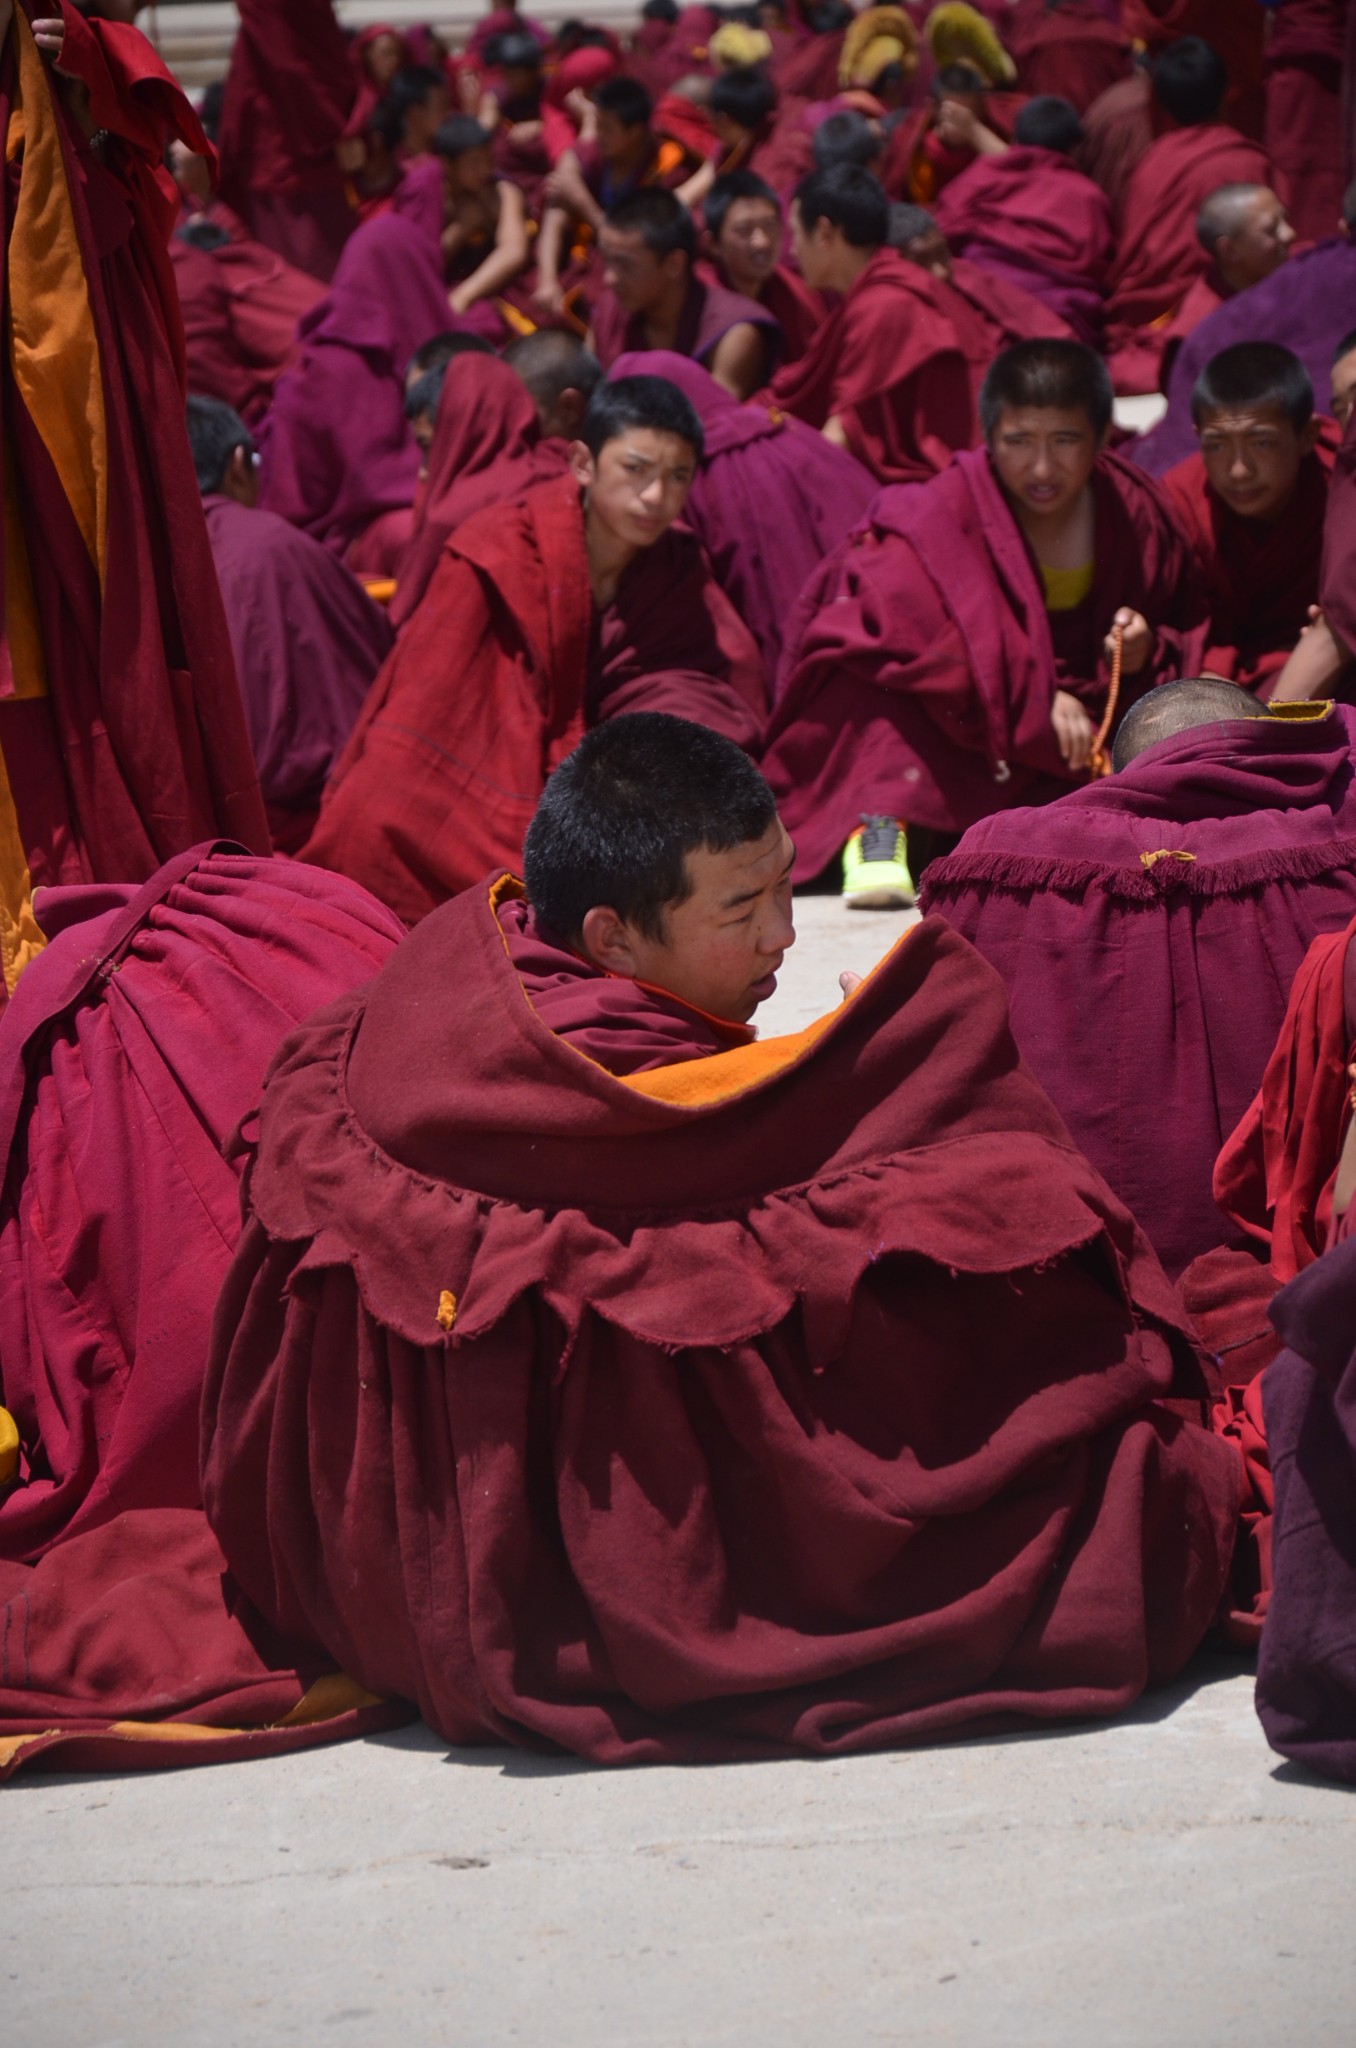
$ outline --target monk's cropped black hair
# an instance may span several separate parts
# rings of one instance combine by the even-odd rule
[[[457,354],[475,352],[489,354],[497,353],[492,343],[480,336],[449,331],[430,338],[416,349],[407,368],[407,376],[413,371],[421,378],[427,373],[444,368]],[[422,407],[407,416],[416,418]]]
[[[385,96],[387,102],[398,118],[402,118],[411,108],[424,105],[437,90],[446,90],[448,81],[445,73],[427,66],[409,65],[401,68],[393,75]]]
[[[1312,383],[1303,363],[1290,349],[1271,341],[1242,342],[1219,352],[1207,362],[1197,378],[1191,397],[1192,422],[1199,428],[1211,412],[1231,412],[1266,407],[1280,411],[1299,432],[1312,418],[1315,407]]]
[[[1121,722],[1112,750],[1112,772],[1122,773],[1141,753],[1159,742],[1210,725],[1238,719],[1267,718],[1268,710],[1249,690],[1216,676],[1171,681],[1151,690],[1128,710]]]
[[[1030,100],[1018,113],[1014,126],[1014,142],[1020,146],[1038,147],[1064,155],[1072,154],[1084,140],[1084,131],[1077,110],[1068,100],[1056,95],[1038,95]]]
[[[687,396],[668,380],[648,374],[617,379],[598,386],[589,400],[580,437],[595,460],[608,442],[636,428],[672,434],[690,444],[699,463],[704,453],[704,430],[700,419]]]
[[[713,243],[718,240],[731,204],[742,199],[757,199],[771,204],[781,214],[781,204],[776,193],[767,181],[750,169],[738,169],[716,178],[702,208],[706,230]]]
[[[732,740],[694,723],[664,714],[640,712],[617,717],[597,726],[550,776],[525,838],[524,875],[528,897],[540,920],[565,941],[578,941],[588,911],[607,906],[650,939],[663,941],[666,912],[684,903],[693,891],[685,856],[704,848],[719,853],[763,838],[776,819],[775,798],[758,769]]]
[[[778,102],[777,90],[765,73],[754,66],[740,66],[718,75],[711,83],[710,112],[722,115],[747,131],[755,131],[775,112]]]
[[[625,76],[615,76],[602,83],[593,94],[594,104],[598,111],[611,113],[622,125],[629,127],[649,126],[653,109],[650,95],[639,81]]]
[[[541,47],[529,32],[519,29],[505,31],[489,39],[484,46],[484,60],[487,67],[494,69],[517,69],[541,71],[543,62]]]
[[[979,394],[980,425],[986,441],[991,441],[1004,411],[1031,408],[1084,412],[1099,438],[1105,431],[1113,417],[1114,395],[1111,379],[1103,359],[1082,343],[1053,339],[1020,341],[1001,352],[990,366]]]
[[[230,406],[216,399],[191,394],[186,401],[188,436],[200,492],[206,495],[220,491],[233,455],[240,448],[253,457],[255,445],[247,425]]]
[[[930,90],[933,98],[939,100],[958,95],[983,97],[988,92],[988,81],[976,67],[963,62],[954,62],[941,68],[933,79]]]
[[[826,117],[815,130],[812,142],[813,165],[818,172],[840,163],[855,164],[869,169],[882,153],[883,143],[880,135],[863,114],[853,109],[840,109]]]
[[[490,133],[472,116],[458,113],[450,116],[440,124],[434,135],[432,147],[435,154],[446,159],[453,159],[474,150],[490,147],[492,140]]]
[[[1169,45],[1148,65],[1154,99],[1182,126],[1204,125],[1217,119],[1228,84],[1226,66],[1211,45],[1199,37],[1187,36]]]
[[[886,243],[889,223],[889,201],[879,181],[867,170],[855,164],[841,163],[823,170],[811,171],[796,187],[794,197],[804,229],[809,232],[822,217],[841,230],[846,242],[854,248],[880,247]]]
[[[913,243],[938,230],[935,217],[925,208],[910,202],[894,201],[889,207],[888,245],[899,252],[905,253]]]
[[[678,250],[685,252],[691,261],[696,261],[697,235],[692,215],[675,194],[658,187],[643,187],[614,203],[605,215],[606,225],[622,232],[640,234],[647,249],[661,259]]]

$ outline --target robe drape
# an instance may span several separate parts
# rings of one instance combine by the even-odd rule
[[[207,251],[175,235],[170,251],[185,331],[188,387],[195,394],[218,398],[256,427],[269,408],[277,381],[298,357],[298,324],[325,298],[325,285],[308,273],[295,269],[253,237],[226,207],[214,204],[201,216],[230,235],[228,242]]]
[[[1105,289],[1114,254],[1114,233],[1110,205],[1101,189],[1068,159],[1043,149],[1016,147],[1000,156],[981,158],[947,187],[936,204],[936,219],[953,251],[977,266],[1023,288],[1073,328],[1078,338],[1098,347],[1101,339]]]
[[[1127,35],[1144,45],[1151,58],[1169,44],[1187,36],[1200,37],[1212,47],[1225,65],[1229,82],[1221,117],[1247,136],[1260,137],[1263,117],[1263,71],[1268,9],[1256,4],[1239,5],[1237,0],[1121,0],[1122,25]]]
[[[1275,11],[1267,49],[1265,85],[1265,143],[1276,170],[1276,187],[1301,242],[1329,238],[1340,226],[1346,178],[1342,105],[1342,74],[1349,15],[1348,0],[1285,0]]]
[[[1131,58],[1130,39],[1099,0],[1017,0],[1000,32],[1017,65],[1020,89],[1029,96],[1055,95],[1070,101],[1082,115],[1102,92],[1128,75]]]
[[[1071,788],[1049,717],[1056,687],[1075,693],[1095,721],[1103,712],[1110,680],[1101,644],[1120,605],[1140,610],[1158,628],[1156,648],[1142,676],[1125,679],[1121,709],[1154,683],[1186,671],[1199,636],[1200,601],[1188,548],[1159,491],[1113,455],[1102,456],[1094,473],[1096,516],[1095,584],[1089,598],[1071,613],[1047,614],[1039,573],[983,450],[975,450],[930,485],[881,492],[862,531],[833,554],[804,592],[788,634],[783,687],[768,727],[763,767],[797,847],[796,879],[811,880],[840,850],[865,813],[956,834],[992,812],[1052,799]]]
[[[601,619],[593,611],[578,485],[568,476],[530,491],[520,503],[481,512],[451,535],[424,598],[374,685],[352,739],[333,776],[306,857],[360,879],[410,923],[511,851],[515,860],[546,777],[589,727],[625,710],[663,710],[707,724],[751,748],[758,743],[766,690],[755,642],[709,574],[693,536],[673,530],[633,560]]]
[[[368,1688],[412,1699],[445,1740],[555,1747],[613,1764],[853,1751],[952,1733],[1113,1712],[1188,1657],[1212,1614],[1228,1562],[1238,1487],[1232,1454],[1164,1399],[1199,1400],[1199,1369],[1159,1267],[1016,1059],[996,978],[938,923],[914,932],[838,1012],[803,1034],[618,1080],[545,1028],[516,977],[494,909],[514,883],[481,884],[425,922],[366,996],[336,1004],[291,1040],[266,1090],[245,1241],[219,1307],[203,1451],[209,1513],[233,1572],[274,1625],[310,1638]]]
[[[781,329],[770,309],[693,271],[679,321],[673,352],[707,364],[720,342],[734,326],[745,323],[756,326],[765,344],[767,375],[775,371],[783,350]],[[593,351],[605,369],[610,369],[620,355],[647,350],[644,315],[627,313],[611,291],[602,290],[593,301],[590,320]]]

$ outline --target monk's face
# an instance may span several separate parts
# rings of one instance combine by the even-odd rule
[[[380,92],[386,92],[402,63],[404,52],[401,38],[393,33],[387,33],[374,38],[364,52],[364,66],[371,82]]]
[[[426,154],[439,127],[451,111],[451,95],[446,87],[440,86],[431,90],[424,101],[408,109],[404,117],[402,131],[404,145],[411,156]],[[476,152],[472,154],[488,154],[488,152]]]
[[[990,457],[1004,491],[1017,508],[1039,519],[1056,519],[1071,509],[1089,483],[1102,443],[1084,409],[1028,408],[1003,408],[990,441]]]
[[[444,194],[446,202],[453,203],[462,198],[476,196],[486,191],[493,182],[495,173],[491,148],[487,145],[467,150],[444,162]]]
[[[684,866],[692,890],[685,901],[665,910],[662,937],[656,940],[610,913],[590,912],[584,931],[585,948],[602,967],[665,990],[708,1015],[745,1024],[773,993],[783,957],[795,940],[790,880],[795,848],[778,819],[761,838],[718,853],[705,848],[686,854]]]
[[[637,159],[644,149],[648,132],[645,124],[629,124],[622,122],[614,112],[601,108],[596,115],[596,141],[603,162],[609,166],[616,164],[629,164]]]
[[[571,467],[583,490],[587,508],[586,533],[633,550],[655,545],[682,511],[697,468],[693,447],[678,435],[649,428],[633,428],[605,443],[595,459],[581,441],[571,448]]]
[[[1200,448],[1212,489],[1240,517],[1271,523],[1280,518],[1294,495],[1302,461],[1316,443],[1317,423],[1313,421],[1299,431],[1278,406],[1260,406],[1228,412],[1221,410],[1206,414],[1198,429]]]
[[[1215,252],[1218,267],[1234,293],[1246,289],[1270,276],[1287,258],[1296,234],[1289,222],[1284,205],[1276,194],[1260,188],[1246,204],[1237,231],[1221,239]]]
[[[1356,350],[1352,350],[1337,360],[1332,369],[1332,413],[1345,433],[1356,404]]]
[[[793,201],[790,216],[792,245],[796,263],[806,284],[813,290],[836,288],[843,251],[846,245],[840,230],[822,216],[807,228],[798,203]]]
[[[716,245],[718,255],[735,288],[751,295],[757,291],[775,268],[782,238],[782,223],[779,209],[769,201],[753,197],[734,200],[727,209]]]
[[[628,313],[647,313],[656,308],[670,290],[685,278],[689,260],[683,251],[672,251],[662,256],[650,249],[639,231],[623,231],[604,224],[599,235],[605,286],[614,293],[619,304]]]

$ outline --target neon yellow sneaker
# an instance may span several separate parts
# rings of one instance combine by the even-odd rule
[[[843,854],[844,878],[841,898],[847,907],[870,909],[902,909],[914,906],[916,893],[908,864],[905,826],[892,817],[864,816],[860,828],[849,838]]]

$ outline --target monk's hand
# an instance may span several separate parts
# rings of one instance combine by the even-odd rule
[[[947,146],[953,148],[976,147],[980,124],[975,112],[958,101],[943,99],[938,106],[934,126],[939,139]]]
[[[354,177],[362,171],[367,159],[367,148],[362,136],[343,137],[336,146],[335,153],[339,168],[346,177]]]
[[[65,32],[65,23],[62,17],[35,19],[32,24],[34,39],[44,58],[59,69],[59,60],[64,46]]]
[[[837,977],[844,1000],[850,998],[861,985],[864,977],[849,970],[845,970]]]
[[[550,317],[560,313],[564,303],[564,293],[558,278],[540,278],[530,296],[534,307],[544,315]]]
[[[1113,627],[1121,627],[1124,633],[1122,663],[1122,674],[1129,676],[1139,675],[1152,656],[1155,639],[1154,632],[1143,615],[1128,607],[1121,607],[1114,616]],[[1104,640],[1104,657],[1109,664],[1112,659],[1114,648],[1114,632]]]
[[[1063,690],[1056,690],[1051,708],[1051,720],[1065,766],[1074,774],[1089,767],[1096,728],[1079,700],[1070,693]]]

